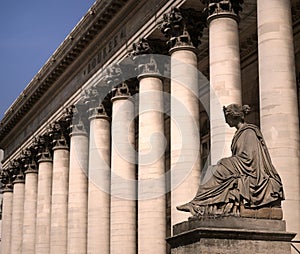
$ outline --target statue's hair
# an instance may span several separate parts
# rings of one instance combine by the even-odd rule
[[[224,115],[230,115],[234,117],[241,117],[239,118],[244,119],[245,115],[249,114],[251,110],[250,106],[246,105],[240,106],[242,105],[236,104],[231,104],[227,106],[228,107],[223,106]]]

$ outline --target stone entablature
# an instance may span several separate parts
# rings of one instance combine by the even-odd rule
[[[143,23],[136,24],[132,16],[142,18],[144,22],[152,23],[151,19],[160,12],[160,16],[168,6],[182,4],[185,0],[161,1],[150,2],[142,1],[132,9],[132,5],[126,5],[126,1],[119,0],[106,2],[104,8],[98,0],[82,20],[70,34],[24,91],[11,107],[0,124],[0,147],[5,149],[5,159],[12,156],[17,150],[18,146],[23,143],[34,135],[39,135],[44,133],[41,123],[50,122],[60,117],[63,107],[73,104],[77,101],[80,96],[80,90],[91,83],[97,82],[93,76],[97,71],[101,73],[103,66],[110,63],[97,62],[96,67],[91,69],[93,62],[98,56],[102,49],[106,48],[106,56],[102,61],[126,58],[128,42],[141,36],[141,33],[146,33],[150,26]],[[68,65],[65,59],[73,50],[76,46],[76,56]],[[119,34],[118,45],[110,45],[114,39],[115,34]],[[155,29],[155,24],[153,24],[151,29]],[[60,70],[54,69],[59,66]],[[47,85],[43,82],[47,80]],[[28,146],[31,143],[26,142]],[[90,59],[88,63],[86,59]],[[39,99],[43,97],[43,101]]]

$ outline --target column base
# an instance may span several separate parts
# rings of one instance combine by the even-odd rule
[[[203,253],[216,254],[220,253],[225,254],[250,254],[254,253],[265,254],[270,253],[274,254],[291,253],[291,240],[295,237],[295,233],[286,232],[286,225],[285,221],[279,220],[245,218],[229,216],[225,217],[211,218],[202,220],[190,218],[189,220],[175,225],[173,228],[174,235],[166,239],[171,248],[171,254],[184,254]]]

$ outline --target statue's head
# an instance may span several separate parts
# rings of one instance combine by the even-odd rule
[[[227,106],[228,107],[223,106],[223,110],[225,117],[226,121],[231,127],[236,125],[236,122],[244,122],[245,115],[249,114],[250,110],[250,108],[248,105],[244,105],[242,106],[238,104],[231,104]],[[232,122],[234,123],[231,123]]]

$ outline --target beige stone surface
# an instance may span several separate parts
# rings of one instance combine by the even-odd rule
[[[94,118],[90,120],[89,156],[88,199],[88,223],[87,246],[87,252],[90,254],[98,254],[100,249],[102,254],[110,254],[109,246],[110,248],[110,121],[105,117],[100,118]]]
[[[23,229],[24,209],[25,187],[24,181],[17,181],[14,183],[13,190],[13,203],[12,214],[11,235],[11,254],[21,254],[22,252],[22,247]]]
[[[50,244],[50,254],[56,254],[58,253],[63,254],[67,253],[67,237],[68,199],[68,190],[69,168],[69,153],[68,148],[64,147],[54,147],[53,162],[53,167],[52,190],[51,218]]]
[[[136,154],[134,145],[135,141],[134,122],[134,103],[126,96],[121,96],[119,97],[114,97],[113,100],[111,135],[112,141],[111,146],[111,169],[112,173],[111,180],[111,204],[110,227],[110,253],[119,254],[123,253],[130,254],[136,254],[136,194],[135,173],[135,158]]]
[[[199,115],[198,82],[197,57],[192,47],[180,47],[171,52],[171,125],[170,129],[171,133],[170,138],[171,145],[170,149],[171,171],[171,224],[173,225],[187,219],[189,214],[177,211],[176,206],[189,202],[193,199],[198,189],[200,178],[200,140]]]
[[[71,133],[70,150],[69,185],[68,210],[68,243],[67,254],[84,254],[88,252],[86,247],[87,243],[87,202],[88,198],[87,193],[88,188],[87,181],[88,153],[88,136],[85,131],[75,132],[77,131]]]
[[[165,254],[166,250],[166,204],[165,195],[166,191],[165,182],[165,157],[164,155],[166,142],[164,134],[164,113],[163,85],[161,80],[157,77],[144,77],[140,79],[139,94],[139,145],[138,186],[138,253],[148,254],[157,253]]]
[[[2,226],[1,231],[2,229],[1,236],[1,253],[5,254],[6,253],[10,254],[11,244],[11,230],[12,218],[13,192],[11,191],[7,191],[3,193],[3,198],[2,217]]]
[[[39,163],[38,186],[37,195],[37,207],[36,230],[36,239],[35,252],[38,253],[48,254],[50,251],[50,237],[51,215],[51,202],[52,180],[52,175],[53,165],[52,161],[48,160],[40,160]]]
[[[22,254],[30,254],[35,252],[35,248],[36,226],[37,203],[38,176],[37,172],[29,171],[31,172],[26,173],[25,180],[25,188],[24,211],[23,231],[22,248]]]
[[[273,163],[282,178],[286,199],[283,203],[283,212],[284,218],[287,222],[287,227],[288,231],[297,232],[299,241],[300,225],[300,190],[299,186],[300,182],[299,141],[299,117],[297,103],[297,97],[293,40],[293,33],[291,19],[291,8],[289,0],[276,0],[272,1],[262,0],[258,2],[258,43],[259,65],[260,101],[260,117],[261,129],[268,147]]]
[[[230,156],[231,154],[230,147],[232,138],[235,130],[227,125],[223,114],[223,107],[233,103],[241,104],[242,100],[241,85],[240,55],[239,44],[239,33],[237,21],[233,18],[221,15],[217,15],[209,22],[209,47],[210,85],[210,111],[211,133],[211,163],[216,164],[219,159]]]

